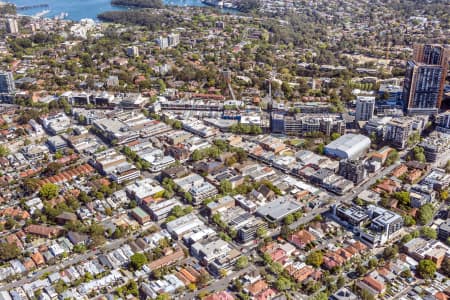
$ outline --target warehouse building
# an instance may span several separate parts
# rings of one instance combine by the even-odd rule
[[[363,135],[357,134],[346,134],[328,144],[325,148],[325,154],[330,156],[339,158],[344,159],[357,159],[365,153],[370,148],[371,140],[367,137]]]

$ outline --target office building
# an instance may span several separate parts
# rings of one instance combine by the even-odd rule
[[[403,96],[406,111],[411,114],[435,114],[441,106],[445,82],[448,66],[448,61],[450,54],[450,49],[440,45],[416,45],[414,48],[414,60],[408,61],[407,66],[404,83]]]
[[[313,133],[321,132],[328,136],[335,132],[341,134],[341,135],[345,133],[345,121],[340,118],[340,116],[331,114],[322,115],[318,114],[306,114],[286,115],[279,113],[274,113],[271,117],[271,129],[273,133],[282,133],[288,135],[301,136]]]
[[[125,156],[115,151],[115,149],[109,149],[94,155],[95,166],[102,174],[107,175],[111,179],[116,182],[120,184],[127,181],[131,181],[137,179],[140,175],[140,171],[132,164],[128,163]]]
[[[367,213],[362,207],[356,206],[351,206],[339,205],[335,204],[337,205],[333,205],[332,210],[333,216],[339,220],[344,222],[351,226],[359,227],[369,219],[369,215]]]
[[[442,45],[436,45],[428,44],[422,45],[418,44],[414,46],[414,50],[413,57],[416,62],[433,65],[444,65],[448,63],[449,55],[449,48],[447,48]]]
[[[379,89],[378,94],[380,98],[377,102],[376,100],[376,106],[379,108],[388,108],[403,107],[403,89],[401,86],[388,84],[381,84]]]
[[[13,76],[11,72],[0,72],[0,93],[10,94],[15,92],[15,85]]]
[[[161,49],[172,48],[170,47],[175,47],[179,44],[180,40],[180,35],[177,33],[173,33],[171,34],[170,34],[166,37],[160,36],[156,41],[158,45],[159,45]]]
[[[358,97],[356,101],[356,105],[355,120],[358,121],[367,121],[373,118],[375,107],[375,97],[371,97],[359,96]]]
[[[439,159],[445,157],[448,152],[450,144],[450,139],[447,134],[437,133],[424,138],[420,143],[419,146],[423,148],[426,160],[428,162],[434,163],[439,161]]]
[[[374,247],[385,244],[389,240],[396,236],[398,232],[402,229],[403,225],[403,217],[393,212],[377,206],[369,205],[367,209],[368,214],[371,219],[371,222],[368,228],[360,230],[360,237],[363,242],[370,245]]]
[[[128,57],[138,57],[139,55],[139,48],[136,46],[131,46],[127,48],[126,51]]]
[[[356,184],[360,183],[366,178],[367,172],[364,166],[364,162],[361,160],[352,160],[344,159],[346,160],[341,160],[339,163],[339,175],[344,177],[344,178],[349,180]]]
[[[168,45],[168,41],[167,37],[160,36],[156,41],[160,48],[161,49],[165,49],[169,47]]]
[[[171,47],[175,47],[179,44],[180,40],[180,34],[176,33],[171,33],[173,34],[169,34],[167,38],[168,40],[168,46]]]
[[[435,121],[436,126],[436,130],[441,132],[450,133],[450,111],[446,111],[436,116]]]
[[[154,221],[160,221],[166,219],[170,214],[175,206],[179,206],[182,207],[181,203],[175,199],[167,199],[169,200],[165,200],[157,202],[153,202],[145,207],[146,211],[148,211]]]
[[[64,114],[66,113],[60,113],[56,114],[50,115],[44,118],[42,118],[42,124],[45,129],[52,135],[56,135],[61,134],[67,131],[68,127],[69,129],[71,125],[71,119]]]
[[[248,221],[242,223],[246,223],[245,225],[239,228],[237,232],[239,240],[243,243],[246,243],[250,241],[255,239],[258,235],[258,230],[261,229],[264,231],[267,230],[268,226],[267,223],[260,219],[258,219],[254,217],[249,217]]]
[[[340,222],[353,227],[355,233],[357,231],[361,241],[370,246],[374,247],[385,244],[389,240],[393,239],[399,233],[403,226],[403,220],[402,216],[383,208],[372,205],[368,205],[366,209],[358,206],[348,206],[337,204],[332,207],[333,216]]]
[[[13,34],[17,34],[19,31],[18,23],[16,19],[10,18],[6,20],[6,27],[7,33]]]
[[[408,139],[412,131],[412,123],[404,119],[401,120],[397,119],[393,119],[387,124],[385,132],[384,140],[389,143],[393,146],[399,149],[404,149],[407,145]]]
[[[416,260],[420,261],[424,259],[428,259],[434,262],[437,268],[440,268],[444,260],[447,256],[449,249],[450,248],[440,241],[433,240],[429,240],[422,238],[415,238],[406,243],[405,243],[403,247],[403,251]]]
[[[442,240],[443,241],[447,241],[447,240],[450,236],[450,221],[448,218],[446,221],[441,224],[440,225],[438,229],[438,238]]]

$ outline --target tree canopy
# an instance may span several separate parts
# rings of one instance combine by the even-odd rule
[[[142,8],[163,8],[164,6],[163,2],[160,0],[111,0],[111,4],[113,5],[128,6],[132,6]]]
[[[39,192],[39,196],[44,199],[49,200],[54,198],[58,195],[59,191],[59,186],[55,184],[51,183],[45,183],[41,188]]]
[[[5,261],[10,260],[16,258],[21,254],[21,250],[14,244],[4,243],[0,243],[0,260]]]
[[[147,263],[148,261],[147,257],[144,254],[140,253],[134,253],[130,258],[130,266],[131,266],[133,270],[137,270],[141,269],[143,265]]]
[[[434,210],[431,204],[428,204],[430,203],[424,205],[419,209],[419,213],[418,220],[421,225],[424,225],[428,223],[432,220],[433,216]]]
[[[316,267],[320,267],[321,264],[322,266],[323,260],[323,255],[321,251],[314,251],[308,255],[306,259],[306,263],[312,266]]]
[[[432,260],[426,259],[424,259],[420,261],[418,267],[417,266],[417,271],[420,276],[425,279],[431,279],[433,278],[436,271],[437,270],[436,265]]]

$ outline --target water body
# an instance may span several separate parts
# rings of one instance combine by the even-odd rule
[[[111,5],[110,0],[6,0],[6,2],[10,2],[15,4],[18,6],[24,6],[42,4],[47,4],[50,6],[46,8],[36,8],[24,10],[19,10],[17,14],[30,15],[35,15],[45,10],[50,10],[44,17],[48,17],[50,18],[61,15],[61,13],[68,13],[68,15],[65,19],[77,21],[84,18],[90,18],[98,21],[97,15],[105,11],[118,10],[125,10],[130,8]],[[166,5],[177,6],[206,6],[199,0],[162,0]]]

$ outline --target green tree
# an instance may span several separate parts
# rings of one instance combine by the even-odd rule
[[[390,151],[386,160],[385,163],[386,166],[390,166],[391,165],[397,161],[398,161],[399,157],[399,155],[398,151],[394,149]]]
[[[417,131],[414,132],[414,133],[409,136],[408,141],[407,143],[409,147],[413,146],[413,145],[418,143],[420,140],[420,133]],[[422,150],[423,152],[423,147]]]
[[[372,258],[370,259],[369,259],[368,263],[368,267],[371,269],[375,268],[378,264],[378,260],[376,258]]]
[[[185,192],[184,195],[184,199],[185,199],[187,203],[192,203],[193,201],[193,197],[189,192]]]
[[[171,298],[169,294],[167,293],[161,293],[163,294],[159,294],[155,299],[156,300],[170,300]]]
[[[314,296],[313,300],[328,300],[329,298],[327,293],[323,292],[319,292],[318,294]]]
[[[288,82],[283,82],[281,86],[281,88],[286,98],[291,99],[293,95],[293,90],[291,86]]]
[[[83,203],[86,204],[93,201],[91,197],[84,191],[81,191],[78,196],[78,200]]]
[[[325,149],[325,145],[323,144],[319,144],[316,149],[316,151],[317,153],[322,155],[323,154],[324,154]]]
[[[345,276],[344,278],[341,274],[341,276],[339,276],[336,283],[338,288],[340,288],[344,286],[346,281],[345,278]]]
[[[31,194],[39,190],[40,185],[39,183],[39,179],[35,178],[28,178],[26,179],[25,179],[22,185],[24,190],[27,194]]]
[[[405,206],[409,206],[410,204],[410,196],[409,192],[405,191],[401,191],[394,193],[393,197],[399,201],[401,205]]]
[[[424,149],[421,147],[417,146],[413,148],[414,159],[420,162],[425,162],[426,160],[425,154],[424,153]]]
[[[339,138],[341,136],[340,133],[335,132],[331,134],[331,140],[335,140]]]
[[[270,255],[271,254],[265,253],[263,255],[263,260],[265,265],[270,265],[272,263],[272,259]]]
[[[261,227],[257,229],[256,233],[257,237],[262,238],[266,236],[267,234],[267,230],[264,228]]]
[[[450,258],[446,257],[442,263],[441,268],[442,269],[440,269],[442,273],[448,277],[450,276]]]
[[[158,79],[158,84],[160,89],[160,93],[164,93],[166,89],[166,85],[165,83],[162,79]]]
[[[288,225],[292,224],[294,221],[294,216],[291,214],[287,215],[285,218],[284,216],[283,223],[283,224]]]
[[[408,269],[403,271],[400,273],[400,276],[404,278],[408,278],[412,277],[411,271]]]
[[[430,239],[437,239],[437,234],[436,230],[430,227],[422,227],[421,230],[421,236]]]
[[[356,273],[357,272],[359,276],[362,276],[366,274],[367,273],[367,269],[364,265],[360,264],[359,264],[356,269]]]
[[[202,286],[207,284],[211,279],[210,275],[207,273],[202,273],[199,278],[198,281],[198,283]]]
[[[200,150],[194,150],[191,156],[191,159],[194,161],[198,161],[202,159],[203,157],[203,156]]]
[[[236,268],[240,270],[241,270],[247,267],[249,263],[248,258],[249,257],[242,255],[244,256],[239,257],[237,261],[236,262]]]
[[[232,192],[232,186],[231,182],[225,179],[224,179],[220,181],[220,185],[219,189],[222,194],[228,194]]]
[[[0,260],[5,261],[10,260],[16,258],[21,254],[21,250],[14,244],[4,243],[0,243]]]
[[[54,156],[55,159],[59,159],[63,157],[63,155],[62,151],[58,150],[58,152],[57,150]]]
[[[67,285],[64,281],[60,279],[61,280],[58,280],[54,286],[55,287],[55,291],[59,294],[63,293],[66,289],[67,291],[68,286]]]
[[[448,160],[446,164],[445,169],[447,173],[450,173],[450,160]]]
[[[424,259],[420,261],[418,266],[417,269],[418,274],[424,279],[431,279],[433,278],[437,268],[436,269],[436,265],[432,260],[426,259]]]
[[[308,264],[317,268],[321,266],[323,262],[323,255],[321,251],[314,251],[307,256],[306,260],[306,264]]]
[[[81,244],[78,244],[74,246],[73,251],[76,253],[85,253],[86,251],[87,250],[85,245]]]
[[[413,226],[417,223],[416,222],[415,220],[412,216],[408,215],[406,215],[403,217],[404,221],[404,225],[408,227]]]
[[[4,145],[0,145],[0,157],[4,157],[9,155],[9,153],[10,153],[8,148],[5,146]]]
[[[398,247],[395,245],[394,245],[386,247],[383,251],[383,258],[387,260],[388,260],[392,259],[396,257],[398,253]]]
[[[440,192],[439,197],[440,195],[440,200],[442,201],[446,201],[449,197],[449,195],[448,190],[444,190]]]
[[[59,186],[55,184],[51,183],[45,183],[41,188],[39,192],[39,196],[44,199],[49,200],[55,198],[59,193]]]
[[[403,244],[405,244],[411,240],[412,240],[412,236],[410,234],[406,234],[402,237],[401,242]]]
[[[276,262],[272,262],[269,266],[269,270],[274,274],[278,276],[283,273],[283,267],[280,263]]]
[[[292,286],[292,282],[287,278],[283,276],[280,276],[275,283],[275,287],[280,291],[290,290]]]
[[[142,266],[148,262],[147,258],[144,254],[140,253],[134,253],[130,258],[130,266],[131,266],[133,270],[138,270],[142,268]]]
[[[418,220],[421,225],[424,225],[428,223],[432,220],[434,212],[434,210],[431,204],[428,203],[428,204],[423,205],[419,210]]]
[[[359,295],[362,300],[375,300],[375,298],[368,290],[364,289],[359,289],[358,292],[359,290]]]

